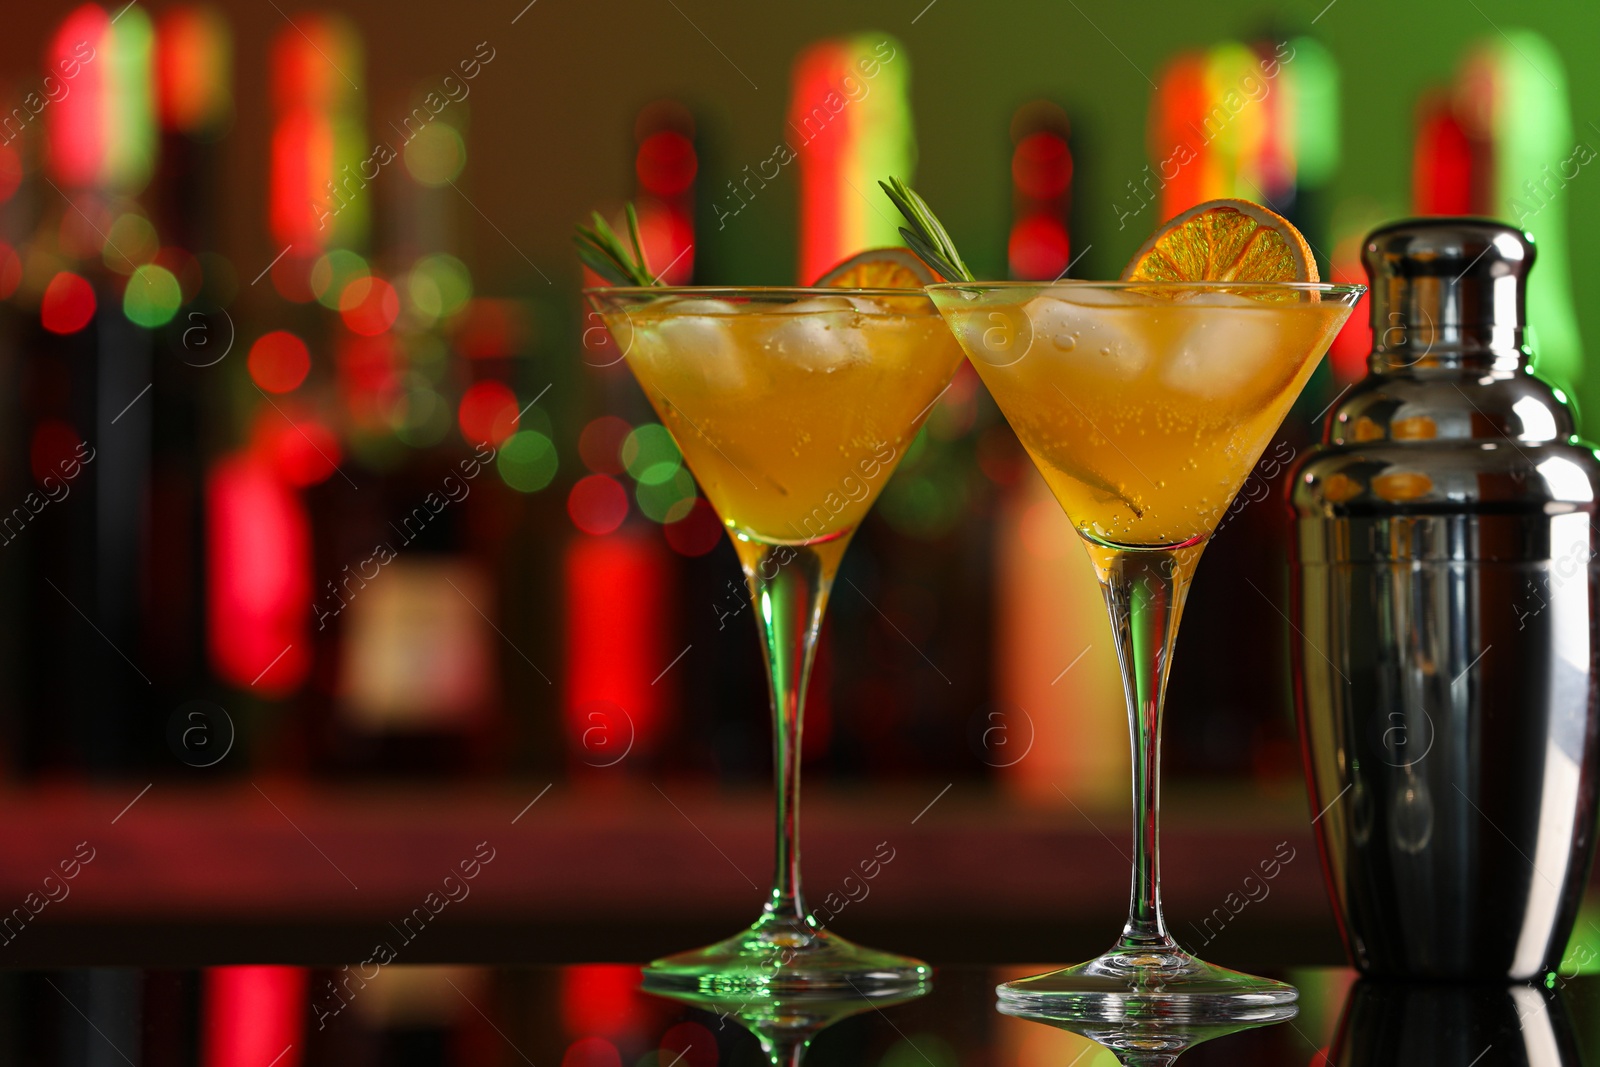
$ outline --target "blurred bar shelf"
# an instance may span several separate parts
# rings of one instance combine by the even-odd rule
[[[530,784],[522,789],[379,785],[334,788],[262,779],[201,789],[173,784],[37,788],[0,794],[0,908],[9,914],[85,841],[95,857],[25,928],[0,944],[12,965],[153,965],[360,959],[480,849],[494,854],[459,902],[445,905],[406,950],[412,961],[564,963],[584,959],[634,960],[724,935],[761,902],[771,860],[770,796],[764,789],[714,791],[684,783]],[[1062,959],[1098,951],[1120,926],[1127,888],[1127,813],[1056,799],[1036,806],[999,792],[931,784],[859,790],[819,785],[806,791],[804,838],[810,905],[857,895],[829,925],[842,933],[943,962]],[[1301,793],[1242,790],[1171,790],[1164,815],[1164,880],[1174,932],[1238,965],[1269,957],[1286,936],[1306,962],[1339,963],[1341,957]],[[868,881],[857,870],[886,844],[893,857]]]

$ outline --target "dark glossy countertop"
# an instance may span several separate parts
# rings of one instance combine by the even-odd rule
[[[793,1063],[797,1037],[817,1026],[802,1056],[810,1067],[835,1064],[880,1067],[1108,1067],[1118,1061],[1103,1045],[1061,1028],[997,1013],[993,986],[1037,968],[939,967],[928,993],[908,1000],[773,1004],[760,998],[694,1006],[640,992],[637,966],[611,964],[552,967],[412,966],[398,963],[347,968],[235,967],[188,970],[90,969],[0,972],[0,1065],[199,1064],[208,1067],[296,1067],[300,1065],[535,1065],[539,1067],[759,1067],[770,1058],[748,1026],[766,1030],[772,1059]],[[1336,967],[1276,971],[1301,989],[1299,1014],[1289,1021],[1213,1038],[1182,1054],[1182,1064],[1321,1065],[1549,1065],[1600,1062],[1600,977],[1553,977],[1550,988],[1383,986],[1357,982],[1353,972]],[[1149,1046],[1161,1045],[1173,1031],[1152,1030],[1137,1036]],[[1170,1063],[1148,1055],[1125,1063]]]

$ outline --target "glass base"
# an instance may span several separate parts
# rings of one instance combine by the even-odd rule
[[[1208,964],[1174,946],[1147,949],[1119,947],[1088,963],[998,985],[1000,1010],[1010,1014],[1043,1014],[1066,1020],[1101,1021],[1249,1022],[1270,1020],[1280,1009],[1297,1001],[1298,991],[1286,983],[1248,975]]]
[[[914,987],[930,979],[933,968],[919,960],[858,946],[842,937],[795,922],[782,922],[764,918],[746,931],[707,947],[658,959],[643,969],[643,985],[651,990],[721,994],[763,991],[771,993],[835,993],[868,995]]]

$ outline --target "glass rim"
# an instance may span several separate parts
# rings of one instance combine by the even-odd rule
[[[1368,291],[1368,286],[1360,283],[1235,281],[1145,281],[1069,279],[1064,278],[1051,281],[1002,280],[998,281],[950,281],[934,283],[925,287],[924,291],[984,291],[1010,289],[1076,288],[1087,289],[1153,289],[1178,290],[1182,289],[1221,290],[1248,288],[1340,295],[1354,294],[1359,295]]]
[[[585,297],[605,297],[610,296],[633,297],[692,296],[710,297],[717,294],[730,295],[810,298],[824,296],[904,298],[911,296],[927,296],[926,287],[904,288],[855,288],[816,286],[750,286],[725,285],[721,286],[606,286],[584,287],[581,291]]]

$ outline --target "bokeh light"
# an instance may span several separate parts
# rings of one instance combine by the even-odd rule
[[[669,432],[659,423],[646,423],[637,427],[624,439],[620,451],[620,457],[629,474],[643,485],[662,485],[674,478],[682,466],[681,455]]]
[[[107,268],[122,274],[130,273],[135,267],[153,260],[160,248],[160,241],[155,228],[147,218],[135,212],[126,212],[115,219],[107,231],[102,252],[102,259]]]
[[[356,253],[345,249],[335,249],[318,258],[312,265],[309,277],[309,288],[320,304],[334,310],[340,310],[340,299],[352,281],[370,275],[370,267],[366,260]]]
[[[663,130],[652,134],[640,143],[635,162],[636,173],[642,186],[655,196],[662,197],[678,196],[688,191],[697,172],[697,156],[692,142],[682,133],[671,130]]]
[[[660,523],[672,523],[680,521],[689,515],[696,497],[696,487],[692,476],[680,466],[664,480],[656,482],[640,481],[636,488],[636,498],[641,512],[654,521]]]
[[[664,535],[670,547],[681,555],[692,557],[702,556],[713,550],[722,539],[724,532],[723,524],[707,501],[697,497],[692,501],[686,514],[674,521],[670,521],[664,528]]]
[[[629,506],[627,494],[621,483],[606,475],[592,474],[581,479],[573,486],[567,501],[568,514],[576,527],[586,533],[597,536],[608,534],[617,529],[627,517]]]
[[[274,331],[264,335],[253,344],[248,355],[248,371],[257,385],[270,393],[284,393],[294,390],[305,380],[310,368],[310,355],[306,344],[297,336],[287,331]]]
[[[458,420],[462,436],[470,444],[477,445],[486,442],[498,447],[518,429],[518,410],[516,396],[508,386],[498,380],[485,380],[473,384],[464,393],[458,409]]]
[[[396,436],[406,444],[416,448],[427,448],[438,444],[446,437],[454,424],[453,413],[446,399],[421,375],[410,373],[405,376],[406,387],[390,415],[390,424]]]
[[[512,488],[525,493],[537,492],[548,486],[558,470],[558,460],[554,444],[549,437],[539,431],[523,430],[512,435],[501,448],[497,460],[497,468],[504,482]]]
[[[380,277],[364,275],[351,280],[340,292],[338,307],[345,324],[352,332],[365,336],[374,336],[384,332],[392,326],[399,313],[399,299],[394,287]]]
[[[615,1045],[603,1038],[595,1036],[581,1038],[568,1047],[563,1056],[561,1067],[621,1067],[621,1056]]]
[[[430,188],[444,187],[459,176],[466,162],[466,147],[459,130],[446,122],[435,120],[417,133],[404,148],[404,162],[407,170],[418,183]]]
[[[70,207],[62,212],[57,229],[60,253],[75,259],[85,260],[96,259],[102,255],[107,232],[116,218],[111,208],[104,198],[78,193],[70,197]],[[124,264],[123,271],[132,269]]]
[[[446,254],[436,254],[419,258],[405,278],[406,295],[412,309],[420,318],[430,322],[453,315],[464,307],[472,295],[472,282],[469,270],[460,260]]]
[[[671,1026],[661,1037],[656,1052],[656,1067],[717,1067],[720,1057],[716,1035],[705,1026],[693,1021],[684,1021]]]
[[[96,299],[93,289],[85,279],[74,273],[64,271],[56,274],[48,284],[42,296],[40,314],[43,327],[53,333],[66,335],[81,330],[93,317],[96,307]]]
[[[273,439],[273,459],[280,474],[293,485],[304,488],[325,481],[335,472],[341,454],[338,437],[325,423],[316,419],[298,419],[290,423],[284,423]],[[273,417],[282,419],[273,412]]]
[[[164,267],[151,263],[147,263],[138,267],[129,278],[123,294],[123,310],[126,317],[138,325],[148,328],[160,327],[171,320],[182,303],[182,291],[176,277]]]
[[[621,447],[633,428],[628,422],[616,416],[606,415],[592,420],[581,431],[578,444],[580,457],[585,465],[592,471],[599,474],[618,475],[626,469],[621,458]]]
[[[314,261],[301,255],[291,247],[287,253],[282,255],[270,268],[270,275],[274,289],[285,299],[294,303],[309,303],[316,298],[310,286],[310,276]]]

